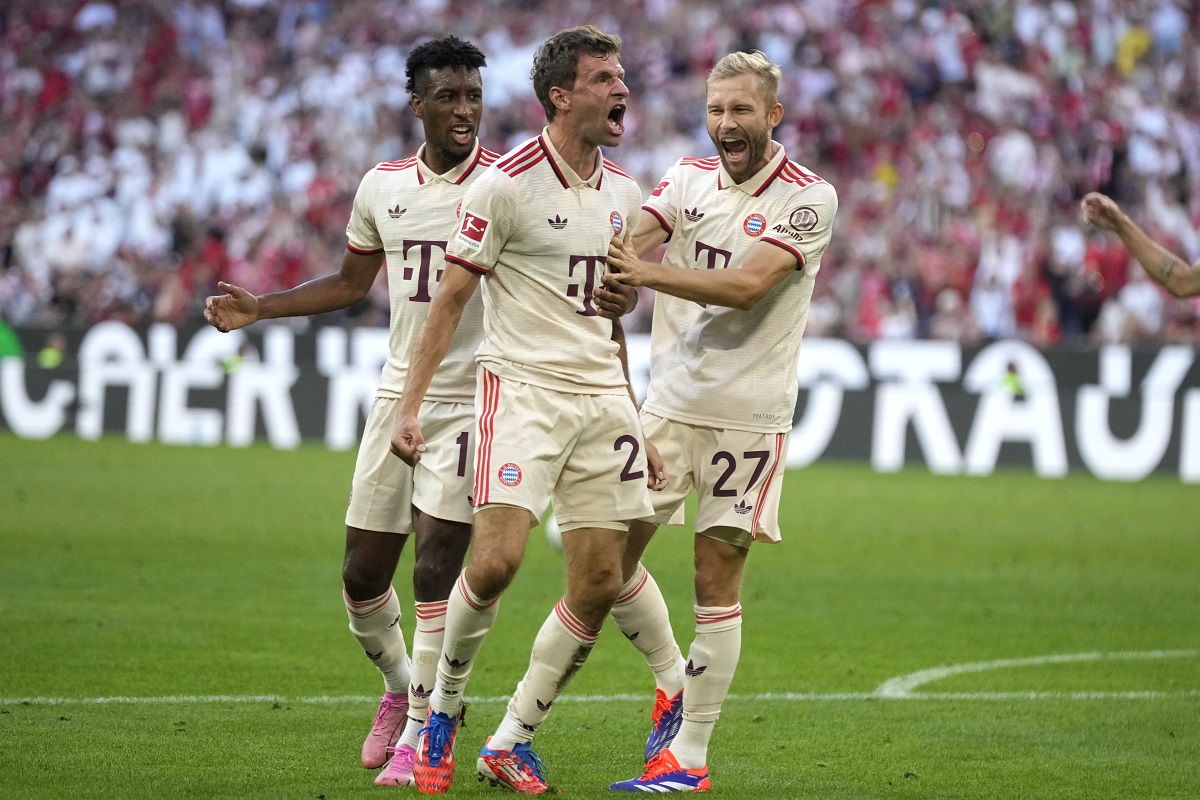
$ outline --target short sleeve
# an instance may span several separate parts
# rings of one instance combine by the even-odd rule
[[[819,266],[820,258],[830,241],[834,220],[838,207],[838,200],[836,192],[832,185],[822,181],[799,190],[788,202],[777,217],[769,222],[761,240],[790,251],[803,269],[813,265]]]
[[[463,201],[456,231],[448,243],[446,259],[478,274],[487,274],[492,269],[517,226],[521,205],[518,189],[514,181],[498,169],[490,168],[469,187]]]
[[[350,217],[346,230],[349,250],[361,254],[371,254],[382,252],[384,248],[371,208],[375,193],[375,181],[376,171],[372,168],[362,179],[355,196]]]
[[[678,162],[667,171],[657,184],[647,199],[642,205],[642,209],[656,217],[663,228],[669,235],[673,233],[679,217],[678,186],[678,180],[680,165]]]

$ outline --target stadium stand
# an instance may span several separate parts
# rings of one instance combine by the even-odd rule
[[[1016,336],[1043,347],[1061,342],[1200,343],[1200,308],[1195,300],[1175,300],[1146,280],[1115,237],[1089,232],[1078,220],[1078,198],[1091,189],[1111,194],[1156,239],[1191,262],[1200,255],[1200,6],[1166,0],[1015,1],[711,2],[704,0],[592,0],[576,3],[438,0],[329,2],[325,0],[138,0],[61,3],[9,0],[0,13],[0,316],[12,326],[78,327],[113,318],[133,324],[194,321],[218,278],[264,293],[328,272],[340,259],[351,197],[366,168],[415,148],[418,134],[403,91],[403,56],[424,38],[450,32],[477,42],[489,56],[483,141],[501,152],[540,128],[543,117],[527,79],[534,45],[559,28],[587,21],[622,35],[632,95],[626,140],[612,156],[648,190],[675,158],[712,152],[702,125],[705,72],[726,51],[758,47],[784,68],[785,121],[775,134],[793,155],[839,187],[842,211],[810,314],[809,333],[864,342],[882,337],[951,339],[965,344]],[[378,285],[371,299],[336,319],[346,324],[385,325],[387,294]],[[651,302],[640,303],[635,327],[648,325]]]

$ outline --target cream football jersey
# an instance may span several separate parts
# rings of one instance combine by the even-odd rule
[[[412,351],[444,269],[447,241],[457,228],[457,218],[466,190],[498,156],[477,143],[471,155],[455,168],[437,176],[423,163],[424,144],[414,157],[379,164],[364,176],[357,192],[347,230],[349,250],[364,254],[385,252],[390,303],[390,343],[388,359],[383,367],[378,395],[386,397],[399,397],[404,387]],[[427,392],[426,399],[449,402],[473,402],[476,378],[474,354],[483,335],[482,303],[474,298],[465,310],[449,349]]]
[[[485,329],[477,361],[499,377],[565,392],[589,394],[624,393],[627,385],[609,320],[599,317],[591,295],[606,267],[610,239],[640,214],[641,192],[636,182],[604,157],[588,179],[583,181],[556,151],[546,130],[502,157],[467,192],[458,229],[449,242],[447,260],[482,275]]]
[[[788,159],[782,147],[764,168],[742,184],[734,184],[718,158],[683,158],[667,172],[642,208],[657,218],[670,237],[662,261],[674,267],[703,270],[739,268],[754,247],[763,245],[781,248],[795,258],[796,269],[750,311],[704,305],[658,293],[655,299],[651,344],[651,377],[644,408],[655,415],[695,425],[770,433],[790,431],[797,395],[796,366],[816,274],[830,237],[838,202],[834,187]]]

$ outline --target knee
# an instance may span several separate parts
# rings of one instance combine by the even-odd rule
[[[419,601],[428,602],[443,600],[448,598],[462,569],[462,553],[447,549],[426,550],[419,553],[414,565],[413,581],[414,595]]]
[[[695,580],[696,605],[710,607],[725,607],[734,605],[739,602],[739,584],[735,581],[731,582],[722,576],[697,572]]]
[[[582,621],[595,627],[599,627],[617,599],[623,584],[621,568],[615,566],[611,568],[598,568],[590,571],[572,587],[567,588],[572,609]]]
[[[482,599],[491,599],[499,596],[512,582],[520,565],[519,561],[494,556],[489,558],[471,558],[466,571],[467,582],[473,592]]]
[[[387,592],[391,584],[391,572],[383,570],[377,565],[366,559],[355,558],[352,554],[347,554],[342,566],[342,579],[346,594],[353,600],[360,602],[378,597]]]

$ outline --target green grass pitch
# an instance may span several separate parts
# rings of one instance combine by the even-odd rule
[[[709,753],[715,796],[729,798],[1055,798],[1200,798],[1200,489],[1168,476],[1133,484],[1101,482],[1083,474],[1045,481],[1025,472],[1002,472],[988,478],[936,477],[922,470],[876,475],[864,465],[821,464],[786,475],[782,545],[753,549],[743,590],[744,639],[741,663]],[[31,443],[2,434],[0,452],[0,798],[381,798],[415,791],[378,787],[356,761],[382,683],[347,631],[340,595],[343,512],[355,455],[309,446],[287,453],[262,447],[197,449],[63,438]],[[536,739],[552,784],[568,797],[611,797],[607,783],[638,772],[653,686],[641,659],[611,625]],[[474,754],[503,714],[502,701],[524,670],[533,636],[562,590],[561,558],[535,530],[526,563],[506,597],[468,688],[475,700],[459,740],[460,767],[450,797],[498,796],[473,778]],[[676,528],[662,530],[646,558],[672,607],[676,635],[685,650],[692,637],[690,532]],[[407,636],[412,631],[410,551],[397,571]]]

